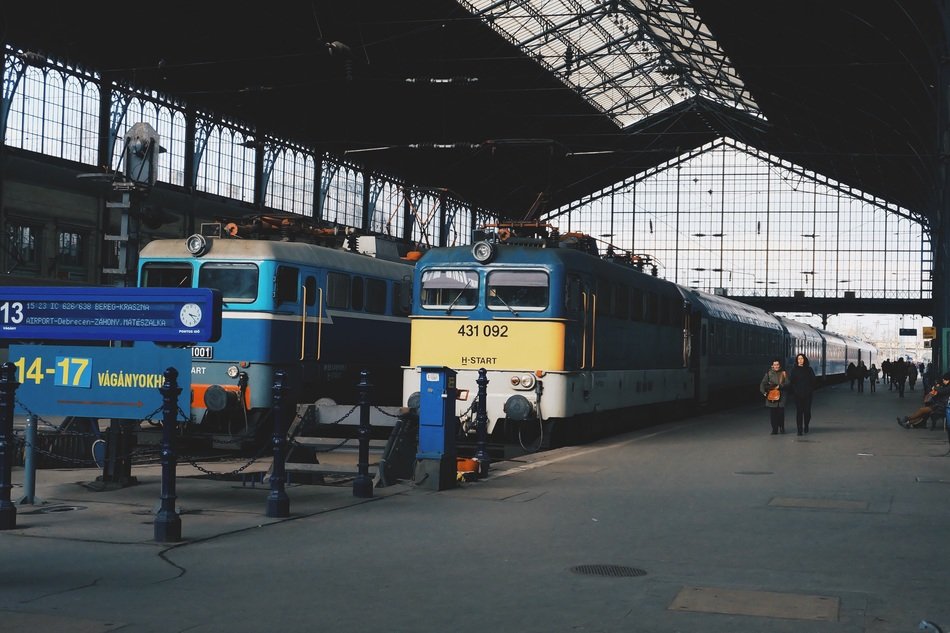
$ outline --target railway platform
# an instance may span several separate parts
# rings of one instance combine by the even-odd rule
[[[211,480],[189,465],[178,465],[177,500],[182,526],[181,543],[156,543],[152,525],[160,494],[160,465],[135,466],[136,485],[96,492],[94,469],[37,470],[36,505],[18,505],[15,529],[0,531],[0,631],[78,633],[113,631],[199,633],[281,631],[531,632],[910,633],[925,619],[950,630],[950,538],[950,457],[946,432],[900,428],[895,420],[918,406],[922,392],[855,392],[843,384],[817,391],[810,434],[797,437],[792,406],[786,411],[786,435],[771,436],[766,409],[759,403],[644,428],[588,444],[496,462],[486,478],[438,493],[403,482],[375,490],[372,499],[356,498],[345,480],[334,485],[289,485],[290,518],[266,518],[267,483]],[[15,467],[12,498],[21,496],[22,468]]]

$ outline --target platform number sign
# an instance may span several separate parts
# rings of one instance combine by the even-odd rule
[[[16,379],[19,383],[15,411],[20,414],[69,415],[102,418],[142,419],[163,405],[160,389],[164,382],[164,372],[170,366],[178,371],[177,386],[186,394],[190,392],[190,353],[188,349],[153,346],[126,348],[87,346],[14,345],[9,346],[9,358],[16,371]],[[186,397],[177,402],[186,417],[190,414],[190,403]]]
[[[14,325],[22,323],[24,318],[23,309],[23,303],[18,301],[3,301],[0,305],[0,321],[3,325],[12,324]]]

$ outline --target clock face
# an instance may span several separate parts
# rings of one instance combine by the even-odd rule
[[[193,303],[186,303],[181,309],[179,315],[182,324],[187,327],[194,327],[201,321],[202,315],[201,307],[197,304]]]

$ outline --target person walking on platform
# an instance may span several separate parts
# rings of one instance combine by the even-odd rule
[[[927,421],[931,419],[931,431],[936,428],[936,418],[942,419],[945,415],[950,394],[950,373],[945,373],[941,378],[940,384],[934,386],[930,392],[926,395],[922,406],[915,411],[911,415],[897,418],[898,424],[905,428],[926,428]]]
[[[816,381],[816,377],[807,357],[803,354],[797,354],[796,363],[790,372],[789,383],[796,408],[796,423],[798,437],[808,433],[811,416],[811,408]]]
[[[918,368],[914,362],[907,362],[907,374],[908,386],[910,391],[914,391],[915,387],[918,377]]]
[[[907,376],[906,369],[906,365],[902,357],[898,357],[891,365],[890,372],[892,385],[898,391],[899,397],[904,398],[905,384]]]
[[[856,381],[858,387],[857,391],[860,393],[864,393],[864,382],[867,376],[868,370],[863,360],[859,360],[858,365],[855,370]]]
[[[873,362],[868,371],[868,375],[869,381],[870,392],[876,392],[876,385],[879,379],[879,370]]]
[[[850,383],[850,389],[854,390],[855,383],[857,376],[856,377],[857,368],[853,362],[849,362],[849,363],[846,369],[846,377]]]
[[[925,392],[930,390],[934,386],[935,376],[935,371],[933,363],[929,362],[926,366],[921,375],[923,388]]]
[[[760,392],[766,399],[765,406],[769,409],[771,429],[771,434],[785,433],[784,422],[784,410],[786,398],[786,388],[788,384],[788,374],[783,370],[780,359],[774,359],[769,370],[767,370],[760,383]]]
[[[883,383],[890,385],[890,369],[891,363],[889,358],[887,358],[882,362],[881,369],[882,373]],[[892,386],[888,388],[892,390]]]

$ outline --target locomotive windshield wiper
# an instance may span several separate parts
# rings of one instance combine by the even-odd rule
[[[471,283],[471,278],[467,278],[465,284],[458,294],[447,307],[445,311],[450,312],[454,306],[459,300],[463,295],[468,288]]]
[[[508,304],[495,289],[492,296],[504,305],[513,315],[517,317],[518,313]]]

